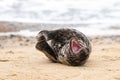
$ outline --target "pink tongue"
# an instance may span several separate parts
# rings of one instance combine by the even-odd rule
[[[72,49],[73,53],[75,53],[79,52],[82,47],[77,41],[72,41]]]

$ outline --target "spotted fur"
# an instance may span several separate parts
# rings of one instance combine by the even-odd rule
[[[61,63],[75,66],[84,64],[87,60],[91,52],[91,46],[90,42],[86,36],[82,33],[74,29],[59,29],[57,30],[50,31],[44,30],[39,32],[37,36],[38,43],[37,41],[36,46],[36,48],[41,51],[51,60],[55,62],[59,62]],[[75,54],[72,52],[70,43],[73,39],[77,41],[82,45],[85,47],[79,52],[80,53]]]

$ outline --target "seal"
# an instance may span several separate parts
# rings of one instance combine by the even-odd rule
[[[40,31],[37,36],[37,42],[35,47],[40,51],[42,51],[50,60],[54,62],[58,62],[64,64],[75,66],[77,66],[85,64],[87,60],[88,59],[91,52],[91,44],[88,38],[81,32],[77,30],[73,29],[59,29],[57,30],[51,30],[53,31],[44,30]]]

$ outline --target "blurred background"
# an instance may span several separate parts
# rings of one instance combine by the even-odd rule
[[[120,0],[0,0],[0,35],[9,35],[13,34],[15,35],[32,36],[36,36],[39,31],[45,29],[52,30],[50,29],[67,28],[73,28],[78,30],[82,32],[87,35],[91,36],[102,35],[120,35]]]

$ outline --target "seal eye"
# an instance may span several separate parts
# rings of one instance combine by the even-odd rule
[[[77,53],[80,52],[83,47],[77,40],[71,40],[71,49],[73,53]]]

